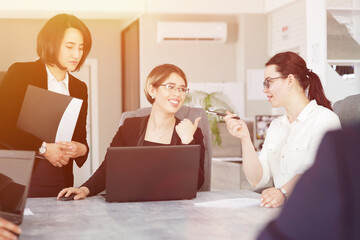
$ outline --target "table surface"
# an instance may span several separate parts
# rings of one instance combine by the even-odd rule
[[[232,191],[199,192],[196,198],[191,200],[121,203],[107,203],[102,196],[96,196],[78,201],[58,201],[54,198],[31,198],[27,200],[27,206],[35,215],[25,215],[21,226],[22,232],[19,239],[35,239],[39,240],[46,239],[85,239],[176,239],[255,239],[259,232],[269,220],[273,219],[279,213],[279,209],[269,209],[256,206],[245,208],[220,208],[200,207],[193,204],[203,202],[235,198],[260,198],[259,194],[244,190]]]

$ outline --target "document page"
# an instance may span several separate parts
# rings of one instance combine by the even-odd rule
[[[32,211],[31,212],[30,208],[25,208],[24,211],[24,215],[34,215]]]
[[[222,208],[244,208],[248,207],[259,206],[260,204],[260,199],[246,198],[236,198],[232,199],[228,199],[213,201],[198,203],[193,204],[198,207],[203,207]]]

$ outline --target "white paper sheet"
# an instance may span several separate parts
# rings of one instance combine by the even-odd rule
[[[260,204],[260,199],[246,198],[235,198],[233,199],[229,199],[213,201],[200,203],[195,203],[194,205],[198,207],[204,207],[223,208],[244,208],[248,207],[259,206]]]
[[[83,100],[75,98],[72,98],[72,99],[66,109],[61,119],[57,130],[55,142],[66,141],[71,141],[75,128],[80,112]]]
[[[24,215],[34,215],[32,211],[28,208],[25,208],[24,211]]]

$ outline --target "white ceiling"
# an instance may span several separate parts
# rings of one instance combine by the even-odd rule
[[[245,13],[265,13],[291,2],[295,0],[100,0],[9,0],[0,0],[0,18],[49,18],[56,14],[62,12],[74,14],[80,18],[87,19],[123,19],[144,14],[210,14],[233,15]]]

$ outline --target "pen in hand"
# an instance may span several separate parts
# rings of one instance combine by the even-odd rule
[[[206,113],[215,115],[222,116],[222,117],[226,116],[226,114],[218,112],[206,110]],[[240,117],[236,116],[232,117],[232,118],[236,119],[240,119]]]

